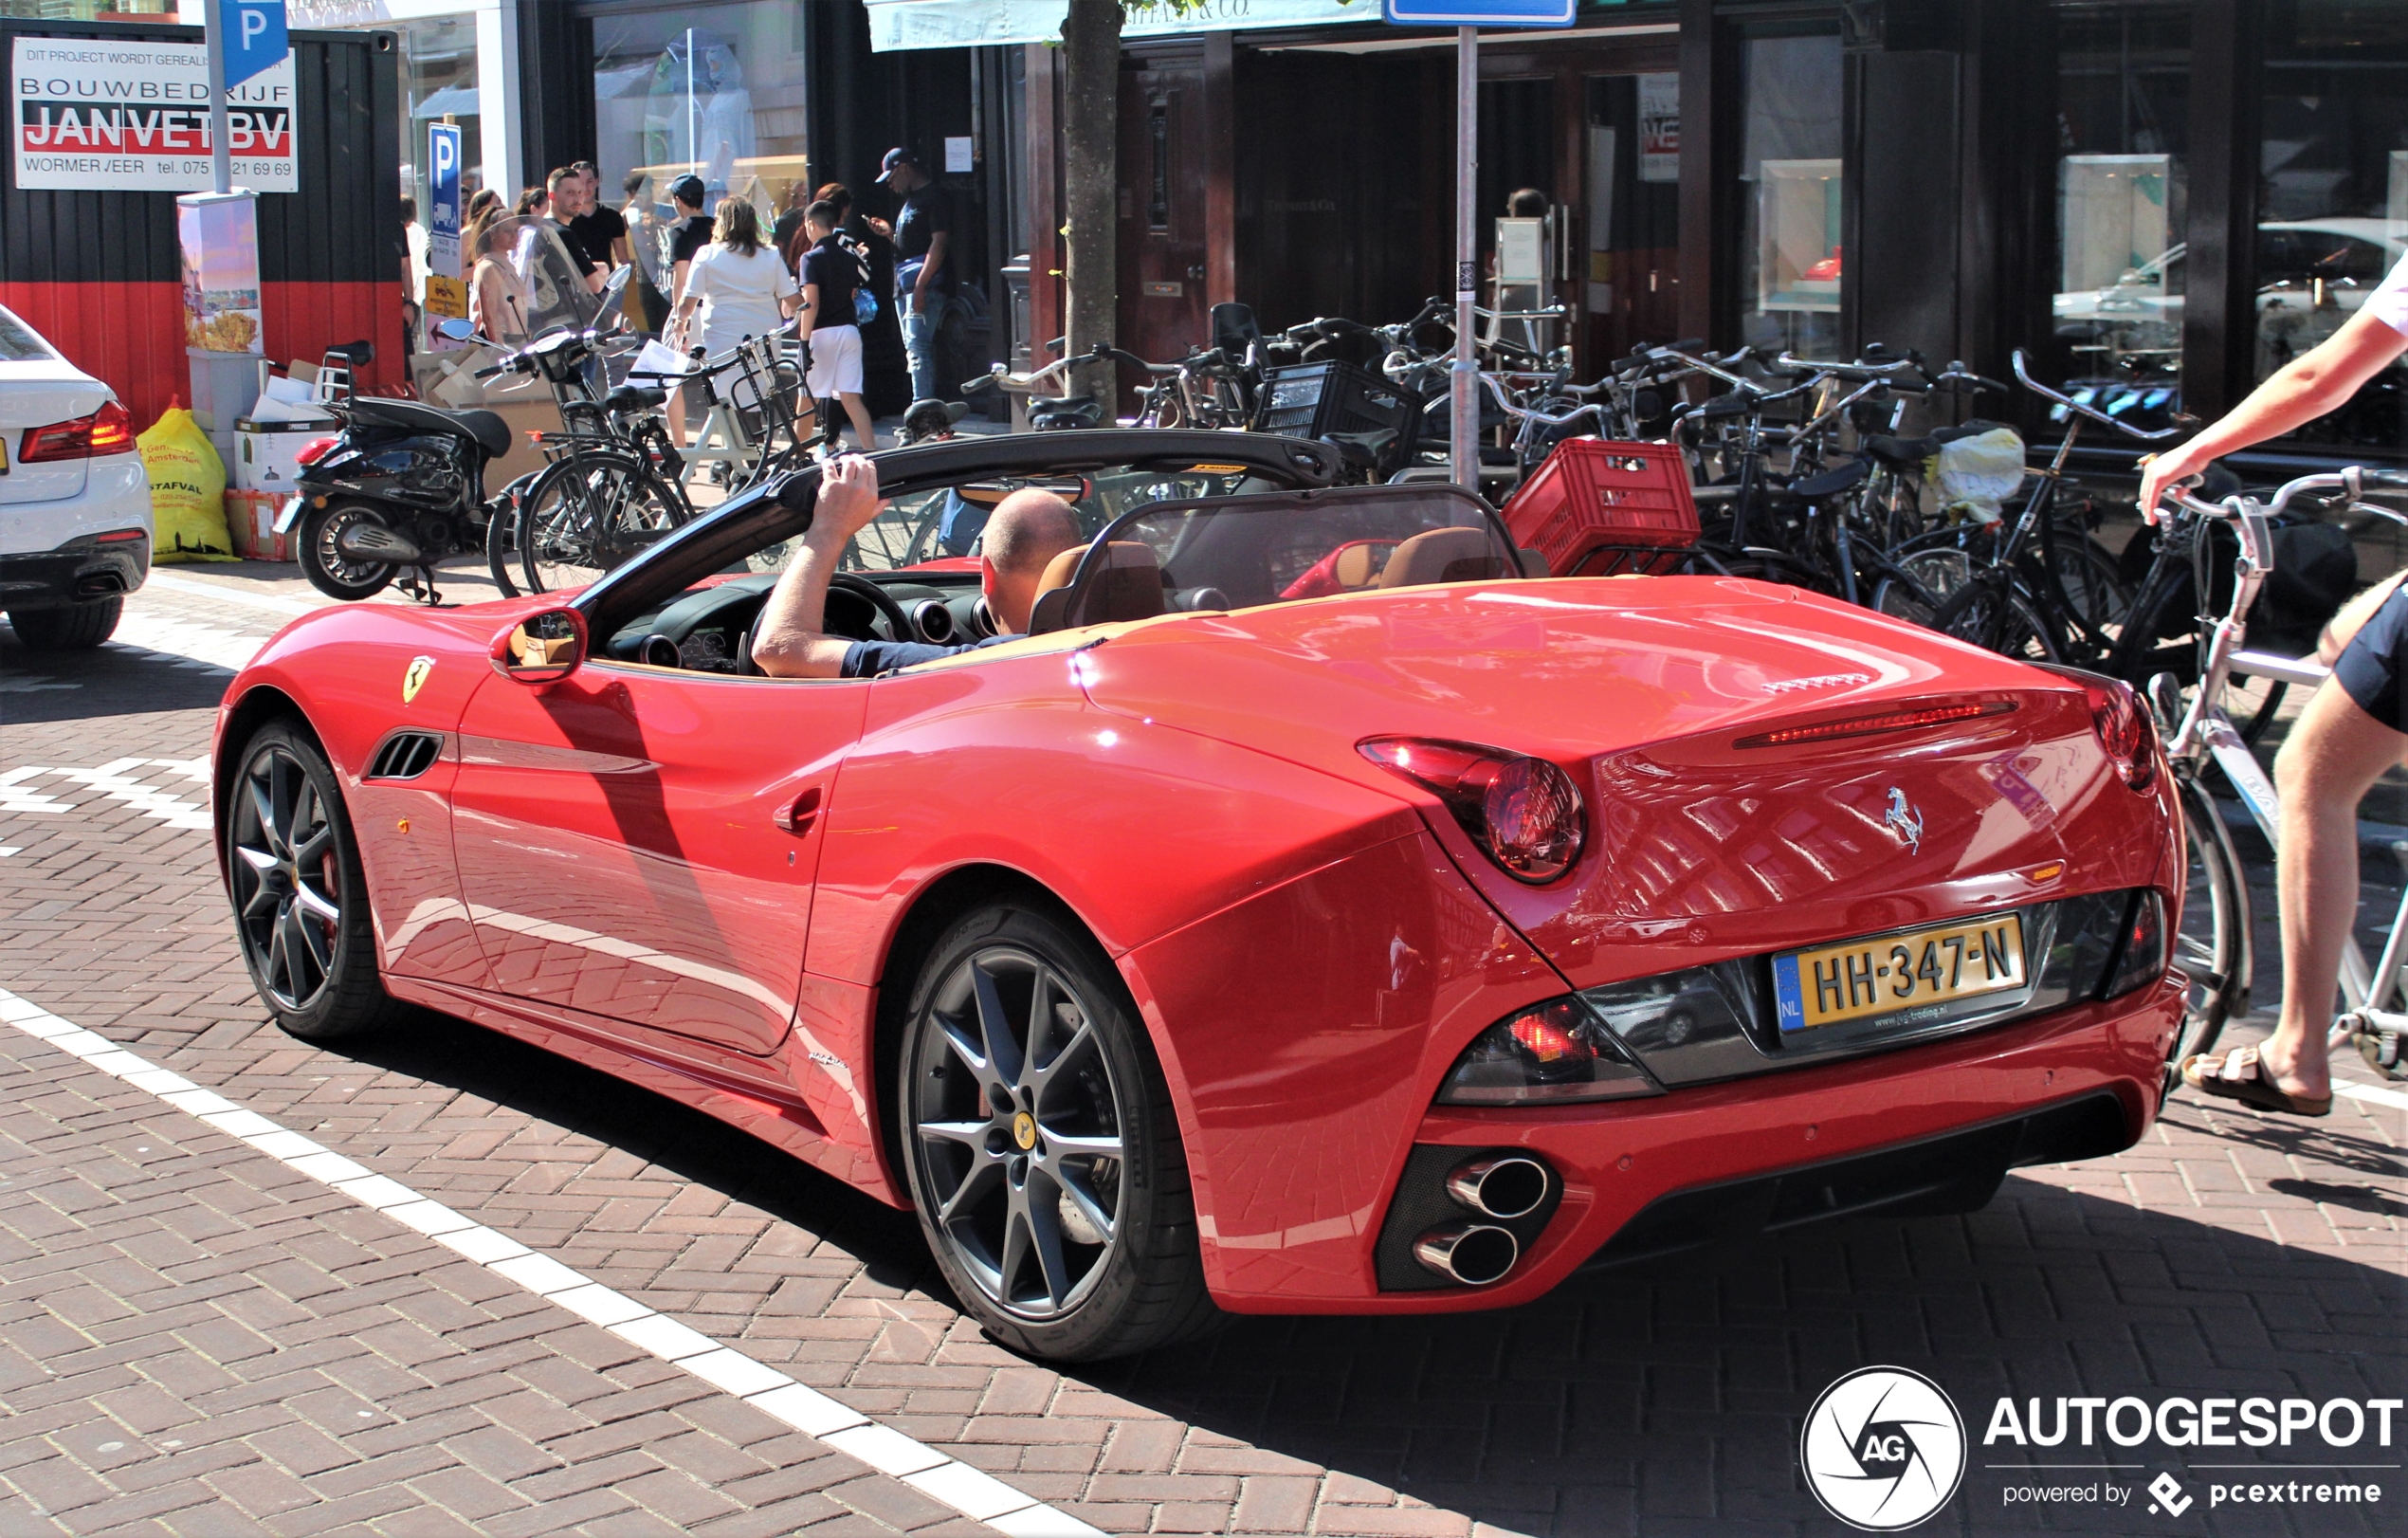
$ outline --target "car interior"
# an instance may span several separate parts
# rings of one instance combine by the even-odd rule
[[[824,618],[830,634],[954,646],[995,633],[980,592],[975,530],[958,556],[932,537],[946,517],[960,529],[963,507],[988,508],[1019,485],[1042,485],[1069,501],[1091,542],[1055,557],[1041,581],[1030,633],[1445,582],[1521,577],[1524,566],[1493,514],[1476,500],[1446,485],[1264,490],[1238,472],[1199,487],[1195,477],[1138,471],[1127,476],[990,478],[897,500],[857,541],[830,584]],[[784,566],[788,546],[777,541],[617,628],[603,650],[613,659],[720,674],[750,674],[753,629]],[[911,564],[874,564],[895,534]]]

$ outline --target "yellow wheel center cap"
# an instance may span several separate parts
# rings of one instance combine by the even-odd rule
[[[1024,1150],[1033,1149],[1036,1140],[1036,1123],[1030,1113],[1024,1111],[1014,1114],[1012,1125],[1012,1136],[1017,1145]]]

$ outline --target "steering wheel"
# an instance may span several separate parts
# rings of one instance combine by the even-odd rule
[[[870,603],[888,627],[890,638],[901,643],[918,640],[918,633],[900,605],[878,584],[858,574],[841,572],[832,575],[830,580],[830,591],[845,591]]]

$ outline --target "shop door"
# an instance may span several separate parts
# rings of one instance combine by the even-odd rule
[[[1154,362],[1170,362],[1209,340],[1206,268],[1203,74],[1200,63],[1157,63],[1122,76],[1120,94],[1118,265],[1120,345]],[[1132,381],[1122,377],[1124,409],[1133,409]]]
[[[1641,345],[1662,344],[1678,339],[1679,76],[1669,72],[1591,75],[1585,80],[1583,212],[1578,222],[1582,366],[1591,375]]]

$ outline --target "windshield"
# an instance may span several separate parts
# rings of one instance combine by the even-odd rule
[[[987,515],[1009,492],[1031,486],[1050,491],[1070,504],[1088,538],[1139,506],[1170,501],[1214,498],[1267,489],[1271,484],[1234,467],[1201,466],[1175,471],[1121,467],[1082,475],[1001,477],[892,498],[874,522],[850,541],[840,569],[857,571],[888,570],[978,555]],[[783,565],[784,548],[778,545],[751,562],[756,570],[775,569]]]
[[[1166,607],[1176,610],[1237,609],[1387,588],[1501,578],[1521,575],[1515,553],[1493,519],[1479,503],[1450,486],[1391,487],[1382,486],[1177,503],[1139,510],[1107,533],[1115,570],[1144,560],[1132,547],[1141,547],[1159,569]]]
[[[53,361],[58,356],[42,339],[12,313],[0,307],[0,361],[18,362]]]

